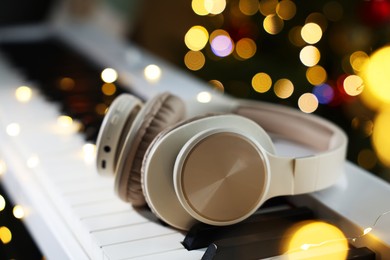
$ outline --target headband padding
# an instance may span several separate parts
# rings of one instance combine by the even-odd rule
[[[136,153],[135,154],[134,158],[129,160],[130,166],[130,171],[127,186],[127,200],[131,202],[135,206],[141,206],[145,204],[145,200],[142,192],[141,181],[141,173],[142,161],[146,151],[153,139],[162,131],[174,124],[183,119],[185,114],[185,105],[179,98],[164,92],[163,94],[157,96],[148,103],[145,107],[145,113],[141,113],[139,114],[145,118],[141,118],[142,122],[137,132],[133,143],[131,146],[130,154]]]

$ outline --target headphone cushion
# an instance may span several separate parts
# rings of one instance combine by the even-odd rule
[[[131,149],[134,149],[135,155],[131,167],[130,174],[127,185],[127,200],[131,202],[135,206],[141,206],[146,204],[142,190],[141,181],[141,172],[142,162],[149,146],[158,134],[183,119],[185,115],[185,106],[183,101],[177,97],[167,93],[162,93],[154,98],[145,106],[147,110],[143,115],[142,122],[137,131],[134,144],[139,144],[137,145],[132,145]]]

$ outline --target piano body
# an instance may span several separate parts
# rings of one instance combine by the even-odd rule
[[[63,117],[63,107],[53,98],[46,98],[39,85],[43,82],[31,80],[24,69],[14,65],[4,50],[0,55],[0,160],[1,182],[14,203],[22,206],[25,212],[24,223],[47,259],[201,259],[207,249],[187,250],[181,243],[187,234],[161,224],[148,210],[139,210],[122,201],[114,194],[112,178],[100,176],[96,173],[93,154],[93,142],[79,131],[80,124]],[[236,102],[234,98],[214,92],[201,81],[177,69],[129,42],[125,42],[90,23],[73,22],[62,18],[61,22],[53,21],[42,24],[4,28],[0,32],[0,45],[11,46],[15,44],[39,44],[53,39],[81,54],[88,62],[96,65],[96,71],[109,67],[118,71],[120,84],[124,92],[128,91],[146,100],[161,92],[168,91],[180,96],[187,103],[188,117],[209,112],[228,112]],[[308,206],[321,219],[329,220],[343,232],[354,247],[367,247],[376,253],[376,259],[390,259],[390,220],[387,213],[390,209],[387,199],[390,195],[390,185],[346,160],[344,167],[345,174],[334,187],[314,193],[286,198],[292,206]],[[282,141],[276,141],[276,147],[279,153],[294,154],[306,152],[305,148]],[[162,69],[159,79],[151,80],[143,70],[152,63]],[[28,86],[32,91],[31,98],[26,98],[15,95],[19,86]],[[201,100],[199,93],[207,96],[209,100]],[[372,228],[371,232],[364,234],[368,227]],[[39,65],[40,60],[30,61]]]

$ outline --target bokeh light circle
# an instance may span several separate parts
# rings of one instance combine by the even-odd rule
[[[372,141],[374,149],[376,152],[379,159],[382,163],[388,167],[390,167],[390,134],[389,136],[390,130],[390,109],[382,111],[378,113],[374,121],[374,126],[372,136]]]
[[[363,67],[360,75],[364,82],[365,87],[369,89],[372,94],[372,97],[379,101],[390,103],[390,89],[389,85],[390,79],[390,46],[386,46],[374,52],[370,57]]]

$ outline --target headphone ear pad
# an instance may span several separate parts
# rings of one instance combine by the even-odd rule
[[[185,106],[181,99],[168,93],[163,93],[158,95],[145,104],[144,108],[139,113],[126,139],[124,146],[120,155],[116,176],[115,184],[115,188],[120,198],[123,200],[131,202],[134,206],[142,206],[146,203],[143,195],[141,183],[141,169],[144,156],[150,144],[156,136],[167,128],[183,119],[185,114]]]

